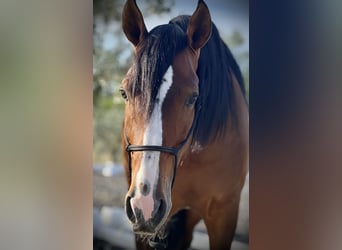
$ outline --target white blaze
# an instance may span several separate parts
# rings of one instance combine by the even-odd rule
[[[153,194],[158,182],[159,170],[159,164],[160,152],[148,151],[144,151],[142,154],[142,158],[140,167],[137,176],[135,185],[136,189],[135,197],[131,199],[131,206],[140,208],[142,210],[145,221],[146,221],[152,217],[152,213],[154,206]],[[162,146],[162,106],[167,93],[170,88],[172,84],[173,71],[171,66],[170,66],[164,76],[165,81],[161,85],[158,93],[156,97],[158,101],[156,101],[154,108],[144,134],[143,141],[143,145],[153,145]],[[140,183],[144,183],[147,182],[150,184],[150,189],[149,193],[145,196],[140,192],[139,185]]]

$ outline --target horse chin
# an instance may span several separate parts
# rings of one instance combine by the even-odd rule
[[[148,227],[142,226],[139,224],[133,224],[133,231],[134,233],[139,235],[143,237],[146,236],[146,237],[151,236],[155,234],[155,229]]]
[[[134,224],[133,227],[133,232],[138,235],[142,238],[151,238],[155,236],[156,235],[160,235],[162,231],[163,232],[164,232],[163,227],[164,229],[164,225],[161,224],[154,228],[150,227],[142,226],[138,224]]]
[[[139,230],[140,228],[140,226],[135,227],[135,225],[133,225],[133,231],[139,238],[148,242],[148,241],[157,237],[161,239],[165,238],[166,236],[165,232],[167,223],[165,223],[166,219],[165,221],[160,223],[154,230],[150,231],[143,231]]]

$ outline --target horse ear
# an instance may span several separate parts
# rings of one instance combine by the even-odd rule
[[[127,0],[127,1],[124,6],[123,10],[122,19],[122,27],[125,34],[128,39],[128,40],[132,42],[134,46],[136,46],[143,40],[144,40],[148,33],[145,25],[143,17],[137,5],[135,0]]]
[[[201,48],[206,44],[209,39],[211,35],[211,29],[212,27],[211,18],[208,7],[207,6],[203,0],[199,0],[198,3],[197,7],[190,19],[189,24],[187,31],[187,33],[189,44],[192,49],[197,50]]]

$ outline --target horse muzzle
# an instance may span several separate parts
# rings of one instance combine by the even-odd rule
[[[135,233],[148,235],[149,234],[155,234],[165,221],[170,211],[171,207],[171,202],[168,202],[164,199],[154,200],[156,199],[149,199],[143,196],[132,197],[128,195],[126,197],[125,210],[128,217],[133,226],[133,230]]]

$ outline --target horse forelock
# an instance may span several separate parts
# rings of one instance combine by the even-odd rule
[[[136,102],[136,106],[140,113],[147,119],[149,119],[152,113],[154,107],[157,101],[157,94],[164,80],[165,82],[164,76],[168,69],[172,63],[175,56],[177,54],[187,46],[186,34],[174,24],[166,24],[158,26],[152,30],[150,32],[147,37],[139,47],[133,64],[134,72],[133,77],[132,94]]]

